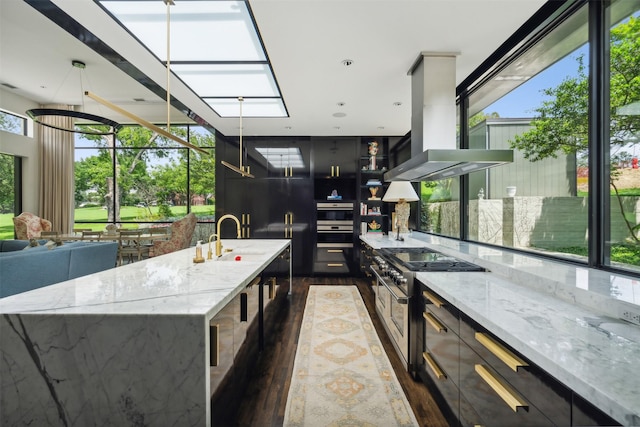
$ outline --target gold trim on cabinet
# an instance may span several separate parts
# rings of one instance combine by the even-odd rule
[[[214,367],[219,365],[219,324],[210,325],[210,332],[209,330],[210,338],[210,366]]]
[[[277,277],[271,277],[269,280],[268,294],[268,298],[272,300],[273,299],[275,298],[275,291],[277,283],[276,278]]]
[[[438,333],[447,332],[447,328],[438,321],[432,314],[427,312],[423,312],[423,316],[432,327],[437,330]]]
[[[327,252],[330,253],[343,253],[343,250],[339,249],[328,249]]]
[[[424,297],[428,299],[435,305],[439,308],[444,307],[445,303],[433,294],[427,291],[423,291],[422,293]]]
[[[327,266],[330,267],[342,267],[345,265],[342,263],[328,263]]]
[[[504,402],[516,413],[518,408],[522,408],[528,411],[528,403],[514,390],[505,381],[500,378],[498,374],[494,374],[489,368],[477,363],[475,366],[475,371]]]
[[[443,380],[447,378],[446,374],[442,370],[437,363],[433,358],[431,354],[427,352],[423,352],[422,356],[425,361],[432,371],[436,376],[439,380]]]
[[[475,332],[475,339],[480,342],[483,346],[516,373],[520,367],[525,367],[529,366],[528,364],[516,355],[496,341],[488,335],[480,332]]]

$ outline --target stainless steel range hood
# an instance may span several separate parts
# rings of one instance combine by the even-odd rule
[[[463,149],[456,149],[455,59],[458,53],[452,52],[421,52],[408,73],[412,79],[412,118],[411,141],[411,159],[385,173],[384,177],[385,181],[429,181],[452,177],[513,162],[513,150]]]
[[[448,178],[512,162],[513,158],[512,150],[448,149],[434,149],[425,151],[387,172],[384,176],[385,181],[428,181]]]

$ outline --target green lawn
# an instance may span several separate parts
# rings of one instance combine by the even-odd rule
[[[93,224],[90,222],[101,221],[106,222],[107,218],[107,211],[99,207],[89,207],[87,208],[77,208],[74,215],[77,226],[94,230],[104,230],[105,224],[101,223]],[[133,221],[146,222],[163,221],[158,216],[158,207],[143,208],[128,206],[121,207],[120,213],[122,221]],[[0,239],[13,239],[14,233],[12,218],[15,216],[11,213],[6,214],[0,214]],[[206,206],[192,206],[192,212],[199,216],[215,216],[215,205],[208,205]],[[186,206],[179,206],[170,208],[174,217],[171,221],[186,215]],[[137,228],[136,224],[125,224],[123,228]]]

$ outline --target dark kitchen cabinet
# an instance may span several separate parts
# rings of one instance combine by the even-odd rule
[[[292,239],[292,270],[294,275],[311,275],[313,260],[313,237],[312,225],[315,221],[315,205],[313,199],[313,183],[310,172],[310,144],[308,140],[272,138],[250,139],[245,146],[248,154],[246,164],[255,178],[246,178],[222,166],[217,167],[217,200],[216,216],[219,217],[227,213],[235,215],[241,221],[242,238],[257,238]],[[216,154],[234,164],[238,162],[238,148],[226,141]],[[225,221],[222,225],[222,238],[236,238],[236,224],[232,221]],[[294,147],[291,153],[302,153],[289,156],[287,163],[274,160],[273,155],[278,149]]]
[[[620,425],[501,340],[422,283],[418,282],[420,295],[419,304],[423,322],[423,333],[416,336],[417,348],[422,350],[422,364],[418,370],[419,376],[432,390],[436,391],[437,399],[444,404],[443,411],[448,417],[451,425],[534,426]]]
[[[315,179],[334,179],[355,180],[357,165],[357,145],[359,142],[359,138],[353,137],[317,137],[312,139],[313,153],[313,167]]]

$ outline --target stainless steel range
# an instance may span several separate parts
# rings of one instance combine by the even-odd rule
[[[415,350],[417,340],[412,337],[413,331],[418,331],[421,320],[420,310],[416,310],[412,306],[412,302],[415,298],[414,280],[416,272],[475,271],[486,271],[483,267],[449,256],[428,248],[403,248],[395,247],[378,249],[374,251],[374,264],[369,266],[376,278],[375,292],[376,310],[398,354],[405,364],[408,371],[415,377],[418,364],[417,355],[421,353]],[[417,311],[419,315],[413,315]]]

